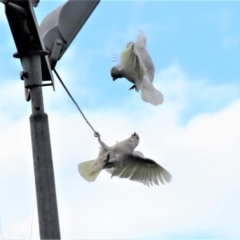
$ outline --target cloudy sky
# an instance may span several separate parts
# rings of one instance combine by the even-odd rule
[[[106,1],[100,3],[65,54],[57,65],[56,69],[92,124],[101,134],[103,140],[110,145],[126,138],[135,131],[140,135],[140,143],[137,149],[166,168],[173,176],[173,181],[169,184],[149,188],[141,184],[123,179],[111,178],[107,172],[102,172],[94,183],[89,183],[80,177],[77,170],[78,163],[96,158],[98,151],[98,142],[56,78],[56,92],[50,87],[44,88],[45,109],[49,117],[61,233],[62,239],[193,239],[240,238],[240,155],[239,151],[240,133],[240,2],[216,1],[209,2],[173,1]],[[0,4],[1,45],[0,50],[0,217],[0,239],[39,239],[38,223],[29,121],[31,110],[31,104],[25,101],[23,83],[19,78],[19,73],[22,69],[20,61],[12,57],[16,49],[4,12],[4,5]],[[163,104],[156,107],[142,101],[139,93],[128,90],[131,84],[122,78],[113,83],[109,73],[111,67],[115,64],[112,60],[112,53],[118,54],[124,49],[127,42],[135,40],[140,29],[147,34],[147,48],[155,64],[155,75],[154,84],[164,95],[165,100]],[[39,23],[50,12],[65,1],[41,1],[35,11]]]

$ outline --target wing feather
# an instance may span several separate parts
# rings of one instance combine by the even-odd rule
[[[140,90],[140,86],[143,79],[144,74],[145,76],[146,71],[147,71],[141,56],[141,54],[140,54],[138,49],[134,43],[133,46],[133,53],[135,56],[135,60],[136,58],[135,62],[134,71],[135,71],[137,75],[135,76],[137,76],[135,80],[135,84],[138,90],[139,88]]]
[[[119,176],[123,173],[126,168],[126,166],[124,167],[119,167],[117,168],[115,167],[111,177],[118,176]]]
[[[143,31],[140,31],[138,37],[136,41],[137,46],[140,47],[145,48],[146,46],[146,38],[147,40],[146,36]]]
[[[157,175],[157,170],[154,169],[153,172],[152,177],[153,175],[153,182],[157,185],[159,185],[158,178],[156,177]]]
[[[118,70],[120,71],[124,70],[126,72],[134,72],[134,80],[137,92],[138,91],[139,91],[143,77],[146,74],[147,70],[144,63],[142,59],[142,57],[136,44],[132,42],[130,42],[121,54],[120,59],[120,63],[118,66]]]
[[[136,48],[137,48],[142,61],[146,69],[145,73],[149,78],[150,81],[153,82],[155,70],[155,68],[151,58],[146,48],[146,43],[147,39],[145,34],[141,31],[136,41]]]
[[[130,178],[135,171],[136,169],[136,164],[133,162],[129,161],[126,166],[124,171],[123,171],[119,177],[122,178]]]
[[[166,182],[170,182],[172,177],[170,173],[156,162],[150,159],[141,156],[136,154],[130,154],[132,155],[127,155],[124,159],[117,163],[112,174],[112,177],[115,176],[122,178],[128,178],[133,181],[136,181],[148,186],[157,185],[161,182],[163,184]]]

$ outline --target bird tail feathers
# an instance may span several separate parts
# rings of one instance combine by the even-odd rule
[[[79,164],[78,165],[78,170],[80,174],[86,181],[91,182],[95,181],[99,174],[101,170],[101,169],[94,167],[94,164],[96,160],[91,160],[89,161],[83,162]]]
[[[141,96],[143,101],[151,103],[151,104],[156,106],[163,103],[164,99],[164,98],[161,92],[155,88],[147,76],[148,75],[144,75],[141,85]]]

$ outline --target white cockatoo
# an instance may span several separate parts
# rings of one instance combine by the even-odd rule
[[[130,90],[135,88],[137,92],[141,89],[141,96],[143,101],[148,102],[154,105],[158,105],[163,103],[164,98],[161,92],[155,88],[152,83],[154,78],[154,74],[155,70],[154,65],[148,52],[146,49],[146,37],[144,33],[140,32],[136,42],[129,42],[126,47],[126,48],[121,54],[120,59],[120,63],[111,69],[111,75],[114,81],[118,78],[125,78],[134,84],[130,89]]]
[[[139,182],[145,185],[149,186],[154,184],[159,185],[159,183],[170,182],[172,177],[170,173],[156,162],[150,159],[144,157],[142,153],[138,151],[133,151],[139,143],[139,137],[137,133],[133,133],[128,139],[118,142],[112,147],[107,146],[99,137],[98,139],[101,146],[99,154],[97,159],[83,162],[78,165],[78,170],[80,174],[86,181],[90,182],[95,181],[101,170],[105,169],[114,176],[122,178],[129,178],[130,180]]]

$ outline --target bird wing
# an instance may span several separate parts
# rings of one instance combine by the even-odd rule
[[[135,85],[136,85],[136,90],[138,91],[140,88],[141,83],[144,75],[145,74],[147,73],[147,70],[145,66],[138,48],[137,47],[135,43],[131,42],[127,45],[127,46],[125,50],[121,53],[120,59],[120,63],[118,66],[118,70],[121,71],[130,72],[134,72],[134,77],[133,77]],[[125,76],[126,78],[128,77],[126,76]]]
[[[144,35],[143,31],[140,31],[140,32],[136,41],[136,45],[139,47],[144,48],[146,48],[146,38],[147,40],[145,33]]]
[[[140,88],[141,83],[143,79],[144,74],[146,74],[146,70],[147,70],[145,66],[140,53],[138,47],[137,49],[136,44],[133,44],[133,50],[134,60],[134,64],[133,68],[136,73],[135,84],[138,91]]]
[[[123,158],[123,160],[119,161],[114,168],[114,170],[111,177],[116,176],[117,176],[121,178],[129,178],[130,180],[139,182],[144,184],[145,185],[149,186],[154,184],[159,185],[160,181],[163,185],[166,182],[170,182],[172,177],[170,173],[156,162],[150,159],[142,157],[139,155],[135,154],[131,154]]]
[[[144,65],[146,69],[145,73],[146,73],[147,77],[148,76],[150,81],[153,82],[155,70],[155,68],[151,58],[146,48],[146,39],[147,39],[145,34],[141,31],[136,41],[135,45],[138,51]]]
[[[153,82],[154,79],[155,69],[153,62],[148,52],[145,48],[138,48],[137,46],[137,48],[139,52],[140,57],[141,55],[141,59],[144,65],[146,70],[145,71],[146,74],[151,82]]]
[[[133,63],[132,63],[133,61],[133,57],[132,44],[131,44],[127,46],[122,52],[120,56],[120,61],[119,68],[117,69],[121,70],[125,68],[132,67]]]

